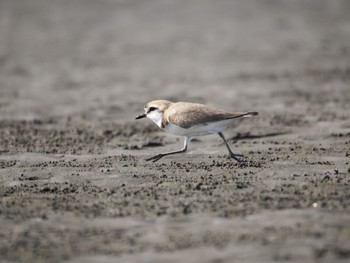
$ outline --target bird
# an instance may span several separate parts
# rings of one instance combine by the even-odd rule
[[[223,132],[235,119],[245,117],[257,116],[258,112],[254,111],[244,112],[231,112],[220,110],[204,104],[188,102],[173,102],[162,99],[149,101],[144,107],[144,113],[137,115],[136,118],[138,120],[143,118],[147,118],[151,120],[164,131],[171,134],[184,137],[184,146],[179,150],[172,151],[158,154],[146,159],[146,161],[151,161],[155,162],[165,156],[182,153],[186,152],[190,142],[193,137],[202,136],[212,134],[216,134],[220,136],[228,150],[230,157],[242,164],[245,162],[241,159],[242,155],[234,153],[231,149],[223,133]]]

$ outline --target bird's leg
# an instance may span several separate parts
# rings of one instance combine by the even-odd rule
[[[146,159],[146,161],[150,161],[152,160],[154,162],[158,161],[160,159],[165,156],[174,154],[186,152],[191,139],[190,137],[185,137],[184,146],[181,150],[174,151],[163,153],[161,153]]]
[[[235,159],[235,160],[241,164],[242,164],[245,162],[241,159],[237,157],[242,157],[242,155],[237,154],[233,153],[229,146],[225,137],[223,133],[222,132],[218,132],[218,134],[223,140],[229,152],[231,158]]]

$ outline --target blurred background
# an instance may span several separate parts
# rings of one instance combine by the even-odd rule
[[[0,262],[55,262],[116,262],[117,256],[122,256],[120,262],[230,262],[237,258],[239,262],[345,262],[350,256],[350,149],[350,0],[29,0],[0,0]],[[163,159],[155,164],[143,160],[152,155],[180,148],[182,138],[168,136],[149,120],[135,121],[135,116],[142,112],[145,103],[158,98],[204,103],[230,111],[259,111],[259,117],[244,120],[236,129],[229,129],[224,133],[234,151],[244,156],[248,166],[241,167],[227,157],[225,146],[217,135],[193,140],[188,153]]]
[[[133,118],[142,109],[145,102],[158,98],[165,98],[177,101],[196,101],[231,110],[262,110],[267,112],[286,109],[305,112],[307,105],[287,99],[303,90],[303,100],[311,99],[308,90],[318,89],[338,101],[342,100],[343,82],[328,86],[324,84],[330,79],[332,83],[349,76],[350,52],[350,2],[346,0],[258,0],[252,1],[208,0],[44,0],[0,0],[0,119],[34,119],[67,118],[84,121],[120,121]]]

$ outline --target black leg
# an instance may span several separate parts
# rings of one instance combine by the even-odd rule
[[[229,146],[223,133],[222,132],[218,132],[218,134],[223,140],[229,152],[231,158],[235,159],[235,160],[241,164],[242,164],[245,162],[241,159],[237,157],[242,157],[242,155],[237,154],[233,153]]]
[[[160,159],[165,156],[174,154],[186,152],[191,139],[190,137],[185,137],[184,146],[181,150],[173,151],[171,152],[161,153],[146,159],[146,161],[150,161],[152,160],[154,162],[158,161]]]

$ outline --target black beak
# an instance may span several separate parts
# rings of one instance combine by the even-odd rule
[[[146,117],[146,114],[144,113],[139,115],[135,118],[137,119],[141,119]]]

